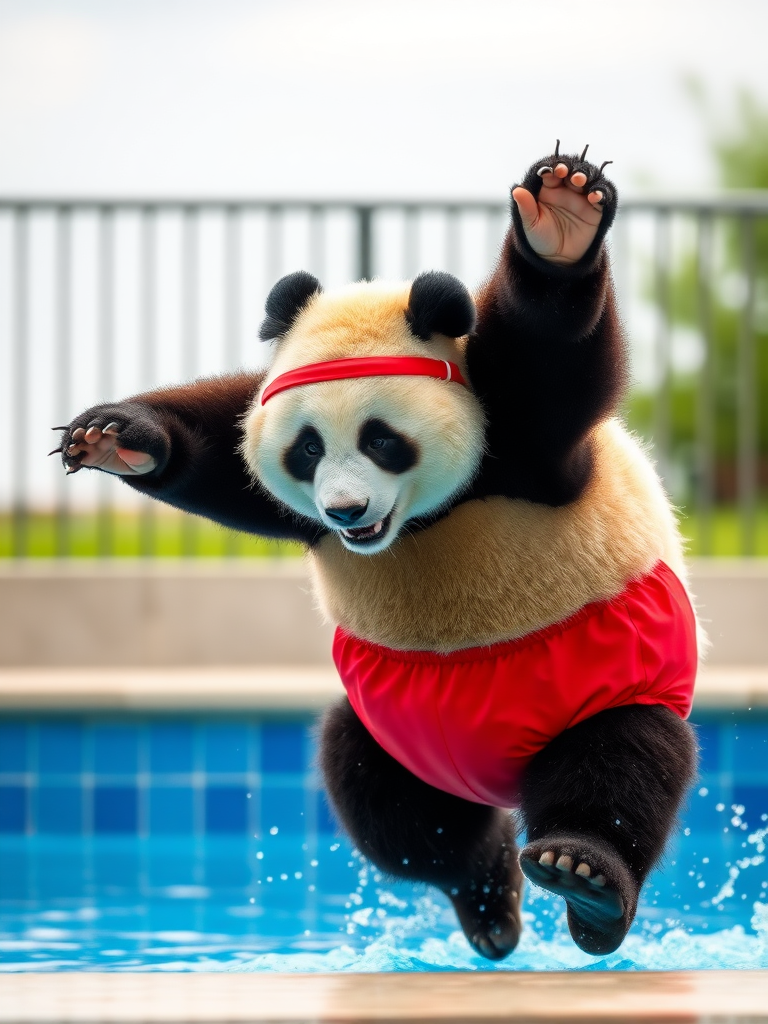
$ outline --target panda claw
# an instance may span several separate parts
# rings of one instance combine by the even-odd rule
[[[584,161],[587,152],[589,148],[589,144],[587,144],[584,148],[580,157],[580,161]]]
[[[547,173],[553,173],[553,169],[550,165],[546,165],[539,168],[536,174],[540,177]]]
[[[119,432],[119,426],[116,422],[112,421],[102,428],[102,433],[107,434],[113,434]]]
[[[61,431],[66,430],[69,428],[66,426],[55,426],[51,428],[51,430],[56,431]]]
[[[54,449],[48,453],[48,456],[63,452],[63,447],[54,448]]]

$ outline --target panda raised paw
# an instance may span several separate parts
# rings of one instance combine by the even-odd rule
[[[535,254],[550,263],[565,265],[577,263],[590,251],[594,252],[608,229],[615,214],[617,198],[615,186],[602,172],[611,161],[604,161],[599,167],[586,160],[587,145],[580,154],[560,155],[558,141],[554,153],[535,162],[512,192],[514,212],[527,242]]]
[[[153,445],[146,423],[138,423],[118,407],[106,407],[98,410],[90,410],[77,417],[69,426],[52,428],[64,431],[61,446],[48,454],[61,453],[66,472],[70,474],[85,468],[98,469],[112,474],[124,476],[146,475],[158,466],[158,458],[149,449],[158,447],[158,441],[163,439],[155,437]]]

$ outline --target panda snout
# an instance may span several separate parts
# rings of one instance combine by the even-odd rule
[[[364,504],[357,504],[340,507],[326,507],[324,511],[329,518],[343,527],[350,527],[360,520],[365,514],[368,508],[369,503],[367,500]]]

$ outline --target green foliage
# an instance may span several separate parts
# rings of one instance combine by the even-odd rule
[[[675,374],[664,384],[669,400],[670,460],[684,470],[685,482],[675,497],[687,503],[695,492],[695,454],[701,435],[702,416],[708,403],[714,418],[710,428],[715,500],[727,503],[737,499],[738,455],[746,389],[754,395],[758,483],[768,487],[768,242],[768,216],[762,215],[752,220],[740,214],[720,214],[713,220],[710,274],[693,237],[674,257],[666,291],[666,314],[671,326],[695,330],[701,337],[710,336],[709,364],[697,373]],[[688,85],[705,125],[718,180],[723,189],[768,189],[768,109],[747,93],[739,93],[726,120],[716,114],[708,97],[696,83]],[[644,434],[653,434],[659,396],[641,391],[632,396],[626,413],[630,424]],[[649,280],[647,295],[658,302],[654,286]],[[746,345],[751,330],[751,357]]]
[[[112,512],[102,516],[95,514],[76,514],[66,517],[43,513],[31,513],[18,521],[6,514],[0,516],[0,559],[18,555],[35,558],[105,556],[124,558],[147,556],[175,558],[188,556],[208,558],[237,557],[296,557],[303,551],[299,545],[266,540],[232,532],[205,520],[179,513],[164,510],[161,514],[140,515],[127,512]]]

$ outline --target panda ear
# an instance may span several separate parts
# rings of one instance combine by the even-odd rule
[[[313,296],[323,290],[318,280],[310,272],[298,271],[281,278],[271,289],[265,304],[265,318],[260,327],[259,336],[260,340],[270,340],[281,337],[289,331],[300,312]]]
[[[476,313],[473,300],[463,283],[448,273],[430,270],[417,276],[412,285],[406,314],[406,318],[414,334],[422,340],[428,341],[433,334],[438,333],[453,338],[458,338],[472,331],[475,323]]]

